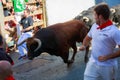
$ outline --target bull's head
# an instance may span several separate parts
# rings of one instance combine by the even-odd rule
[[[32,60],[33,58],[39,56],[40,54],[39,50],[41,47],[41,40],[33,37],[29,38],[21,42],[21,43],[16,46],[18,46],[22,45],[25,41],[28,49],[28,53],[27,56],[28,54],[28,59]]]
[[[85,10],[75,17],[74,19],[83,21],[88,28],[90,29],[92,25],[95,21],[93,17],[93,13],[92,9],[88,10]]]
[[[41,46],[41,40],[36,38],[35,38],[31,37],[33,38],[29,38],[25,41],[28,43],[26,43],[28,50],[28,59],[32,60],[33,58],[39,56],[40,54],[39,50]]]
[[[29,38],[23,41],[19,44],[16,46],[19,46],[23,44],[25,41],[28,49],[28,54],[27,52],[28,58],[28,59],[32,60],[33,58],[39,56],[40,54],[39,50],[41,47],[41,40],[33,37]]]

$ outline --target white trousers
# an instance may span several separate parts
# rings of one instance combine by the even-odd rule
[[[111,80],[115,79],[118,67],[116,66],[118,65],[112,66],[100,66],[96,64],[94,63],[96,62],[89,61],[87,64],[84,74],[84,80]]]

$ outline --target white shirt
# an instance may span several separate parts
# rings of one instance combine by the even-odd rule
[[[96,28],[99,26],[95,23],[95,25],[94,23],[91,29],[88,34],[88,36],[92,38],[92,48],[90,60],[94,62],[98,65],[105,66],[112,66],[116,64],[117,64],[117,60],[115,59],[111,59],[103,62],[99,62],[98,59],[99,56],[106,55],[113,53],[116,46],[116,45],[120,45],[120,32],[116,26],[115,25],[111,25],[101,30]]]

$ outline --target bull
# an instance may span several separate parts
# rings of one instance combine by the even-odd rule
[[[95,20],[93,15],[93,11],[95,6],[90,7],[88,10],[85,10],[79,13],[74,19],[76,20],[80,20],[84,22],[86,26],[90,29],[93,24],[94,22],[95,24]],[[120,25],[120,5],[117,5],[110,8],[111,13],[110,18],[118,28]]]
[[[33,37],[27,39],[21,43],[21,44],[25,42],[26,42],[26,43],[28,50],[28,58],[31,60],[35,57],[39,56],[41,53],[46,52],[50,54],[51,55],[59,56],[63,59],[64,63],[67,63],[68,65],[68,66],[72,63],[74,62],[75,57],[77,50],[76,42],[83,42],[84,37],[87,35],[89,29],[85,26],[83,22],[78,20],[73,20],[66,22],[62,23],[58,23],[53,25],[48,26],[47,28],[43,28],[41,29],[33,35]],[[88,55],[89,47],[90,46],[86,47],[85,60],[86,63],[88,59]],[[72,48],[73,50],[73,54],[70,61],[69,59],[68,61],[69,55],[69,49]]]
[[[86,26],[90,29],[93,24],[95,21],[93,14],[93,10],[95,6],[91,7],[87,10],[85,10],[78,14],[74,19],[76,20],[80,20],[84,22]]]
[[[115,5],[117,6],[113,6],[111,9],[111,18],[110,16],[111,20],[115,23],[115,25],[119,27],[120,25],[120,5]]]

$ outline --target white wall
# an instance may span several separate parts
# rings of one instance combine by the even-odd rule
[[[86,10],[90,7],[94,5],[95,5],[94,0],[46,0],[46,7],[47,13],[48,25],[54,24],[60,22],[64,22],[72,19],[76,16],[81,12],[84,10]]]

